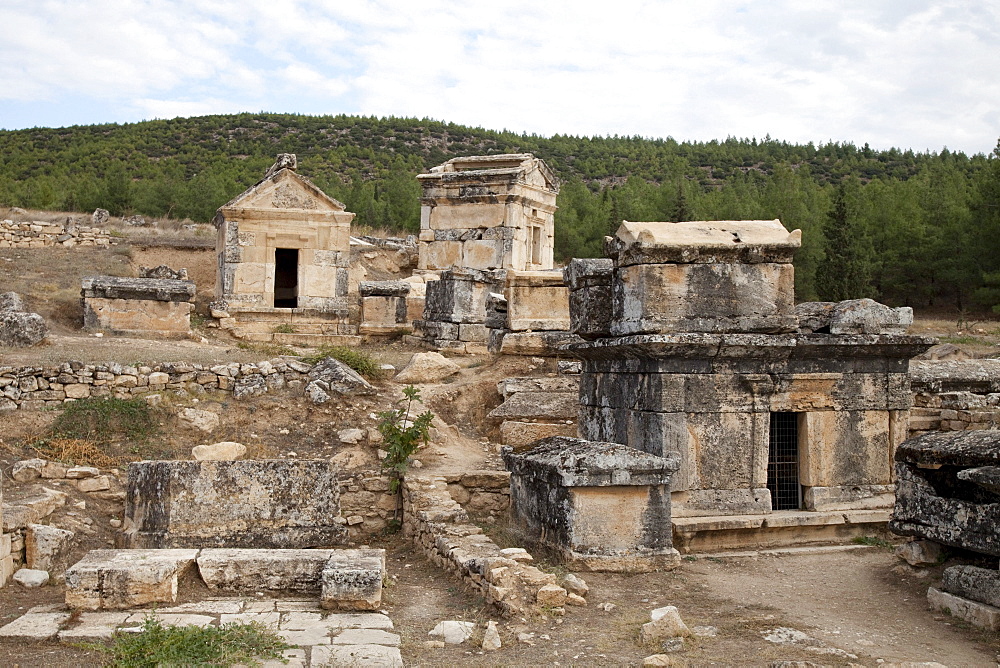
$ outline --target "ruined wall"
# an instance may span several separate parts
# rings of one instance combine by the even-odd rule
[[[992,359],[941,361],[915,361],[911,363],[911,384],[913,392],[913,407],[910,412],[909,435],[914,436],[933,431],[957,431],[991,429],[1000,429],[1000,360]]]
[[[33,248],[57,246],[69,247],[80,246],[97,246],[106,247],[110,245],[110,236],[107,231],[96,227],[80,226],[70,223],[63,224],[38,221],[28,222],[15,222],[11,220],[1,220],[0,225],[0,248]]]

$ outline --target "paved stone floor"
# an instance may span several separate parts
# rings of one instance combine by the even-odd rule
[[[297,646],[284,652],[289,663],[271,662],[263,664],[268,668],[285,667],[350,666],[395,667],[403,665],[399,649],[400,637],[392,632],[394,623],[382,613],[341,613],[322,610],[316,600],[256,600],[220,598],[154,609],[84,612],[75,616],[61,604],[37,606],[0,629],[0,637],[40,640],[56,638],[69,642],[107,639],[117,630],[139,630],[148,616],[156,616],[163,624],[204,626],[256,621],[273,628],[287,643]]]

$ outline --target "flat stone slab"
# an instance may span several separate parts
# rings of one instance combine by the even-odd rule
[[[72,628],[63,630],[57,634],[60,640],[73,642],[91,640],[102,640],[111,638],[119,626],[123,625],[132,614],[127,611],[119,612],[83,612],[78,617],[78,624]]]
[[[289,591],[317,593],[321,590],[321,575],[335,551],[329,550],[268,549],[202,549],[197,558],[198,568],[204,583],[212,590],[239,591]]]
[[[974,601],[929,587],[927,596],[930,607],[940,610],[949,612],[952,616],[962,619],[975,626],[993,631],[1000,630],[1000,608]]]
[[[28,613],[0,628],[0,637],[11,638],[19,638],[29,640],[45,640],[56,636],[62,624],[71,617],[71,612],[32,612],[38,608],[33,608]]]
[[[320,645],[312,647],[311,665],[318,666],[364,666],[368,668],[402,668],[403,664],[400,651],[397,647],[387,647],[380,645],[356,645],[352,646],[334,645]]]
[[[175,602],[177,597],[178,577],[195,562],[199,550],[189,549],[162,550],[93,550],[66,571],[66,605],[72,608],[90,610],[127,608],[153,602]]]
[[[331,555],[321,573],[321,606],[326,609],[367,610],[377,610],[381,603],[382,588],[386,573],[384,549],[368,549],[366,550],[338,550]]]

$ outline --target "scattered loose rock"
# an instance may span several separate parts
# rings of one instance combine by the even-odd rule
[[[192,450],[192,455],[195,460],[200,461],[229,461],[241,459],[245,455],[247,450],[246,446],[238,442],[224,441],[213,444],[204,444],[195,446]]]
[[[25,588],[35,588],[43,586],[49,582],[49,573],[45,571],[26,568],[21,568],[13,575],[13,580]]]
[[[472,622],[448,620],[440,622],[428,633],[431,637],[440,638],[447,644],[461,644],[473,634],[476,625]]]
[[[437,352],[428,352],[414,354],[410,362],[394,379],[398,383],[412,384],[429,383],[437,382],[460,371],[461,367]]]

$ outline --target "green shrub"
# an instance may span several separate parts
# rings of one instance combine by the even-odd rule
[[[410,385],[403,389],[404,398],[398,402],[400,407],[387,411],[380,412],[378,428],[384,439],[383,449],[388,453],[382,463],[382,467],[390,476],[390,491],[397,492],[401,481],[409,465],[409,457],[423,444],[427,444],[429,437],[429,428],[434,416],[429,410],[411,419],[412,402],[420,400],[419,390]]]
[[[301,358],[307,363],[314,364],[329,357],[342,362],[366,378],[377,380],[384,377],[384,373],[377,361],[370,356],[353,348],[342,346],[328,346],[324,345],[319,348],[315,354]]]
[[[99,443],[106,443],[116,440],[143,440],[155,434],[158,429],[158,420],[152,408],[141,398],[123,399],[108,397],[93,397],[64,404],[61,414],[54,420],[51,430],[53,436],[61,438],[90,440]]]
[[[108,654],[106,666],[114,668],[154,668],[160,666],[196,666],[227,667],[235,664],[260,665],[259,659],[282,659],[281,652],[291,646],[266,627],[258,623],[238,624],[226,624],[219,627],[177,626],[165,626],[154,617],[147,617],[140,633],[116,632],[110,646],[91,644],[86,647]]]
[[[275,326],[272,330],[273,333],[284,334],[292,334],[296,333],[295,327],[289,323],[282,323]]]

